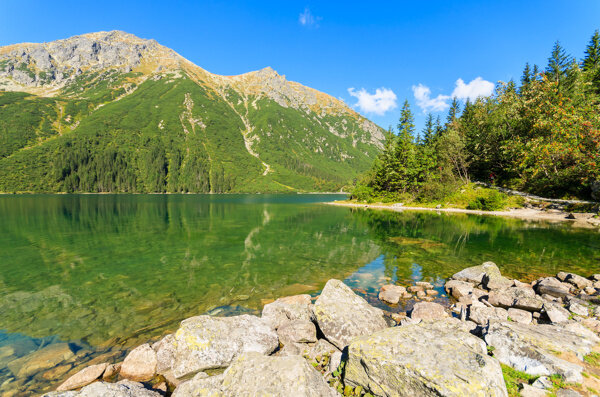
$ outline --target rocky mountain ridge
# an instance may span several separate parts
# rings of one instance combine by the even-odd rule
[[[311,191],[338,190],[367,168],[381,148],[384,137],[382,129],[347,106],[344,102],[316,90],[288,80],[269,67],[235,76],[222,76],[210,73],[154,40],[145,40],[123,31],[91,33],[46,43],[23,43],[0,48],[0,142],[4,143],[0,151],[0,163],[8,162],[6,176],[0,170],[0,191],[113,191],[136,192]],[[118,145],[117,153],[106,153],[106,147]],[[126,163],[112,170],[117,157]],[[52,168],[52,174],[39,168],[39,163]],[[101,141],[89,141],[96,134],[102,135]],[[136,122],[127,123],[131,117],[139,118]],[[104,168],[111,168],[110,175],[105,175]],[[159,163],[150,160],[158,154]],[[42,157],[34,161],[31,153]],[[25,168],[20,164],[33,162]]]

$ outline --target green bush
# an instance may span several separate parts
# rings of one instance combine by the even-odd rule
[[[475,210],[490,211],[494,211],[503,209],[506,203],[505,195],[497,191],[492,190],[487,193],[487,195],[478,196],[472,201],[468,204],[467,209]]]

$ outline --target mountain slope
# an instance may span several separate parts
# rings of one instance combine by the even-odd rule
[[[44,44],[19,44],[0,48],[0,191],[163,192],[258,192],[336,190],[368,168],[381,147],[382,130],[333,97],[286,79],[269,68],[236,76],[222,76],[211,74],[153,40],[145,40],[126,33],[116,31],[87,34]]]

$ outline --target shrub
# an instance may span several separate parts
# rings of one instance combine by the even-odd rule
[[[495,190],[491,190],[485,194],[477,197],[472,201],[468,204],[467,209],[489,211],[494,211],[503,209],[506,204],[506,200],[505,195]]]

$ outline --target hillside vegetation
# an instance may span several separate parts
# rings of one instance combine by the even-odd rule
[[[493,96],[466,103],[462,109],[458,101],[454,98],[445,123],[429,114],[425,127],[417,137],[410,106],[405,102],[396,132],[389,130],[383,152],[353,190],[354,199],[373,201],[410,201],[428,203],[462,200],[461,191],[472,195],[469,207],[492,207],[497,210],[508,202],[504,195],[481,188],[473,197],[471,180],[480,181],[554,198],[579,198],[600,200],[600,34],[596,31],[585,51],[585,58],[579,62],[568,55],[558,42],[554,46],[546,68],[543,72],[536,66],[526,65],[519,86],[513,81],[498,84]]]
[[[290,81],[269,68],[239,76],[226,77],[210,74],[157,43],[120,32],[90,34],[52,43],[34,45],[28,44],[0,48],[0,127],[0,192],[195,192],[199,193],[329,191],[339,190],[368,168],[380,150],[383,135],[381,129],[332,97]],[[64,54],[74,47],[77,54]]]

